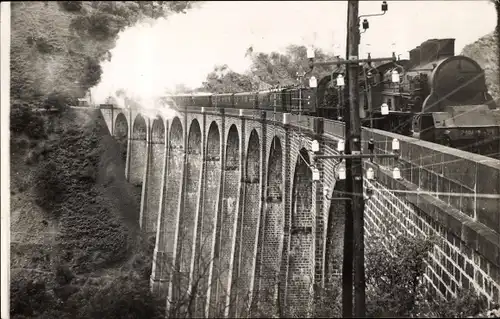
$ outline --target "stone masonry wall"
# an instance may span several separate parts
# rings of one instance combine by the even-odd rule
[[[179,245],[178,260],[180,267],[180,272],[184,274],[189,274],[190,272],[195,226],[197,209],[199,204],[198,199],[198,194],[202,162],[201,151],[201,134],[200,127],[197,121],[193,121],[188,136],[188,147],[186,157],[186,185],[184,192],[181,196],[184,196],[184,206],[179,214],[180,224],[179,238],[178,241]]]
[[[156,263],[157,271],[152,274],[156,280],[160,281],[160,291],[166,296],[169,277],[172,275],[172,267],[174,246],[174,239],[176,231],[177,218],[179,202],[179,194],[181,189],[184,160],[183,136],[181,123],[178,118],[173,120],[172,126],[170,131],[166,181],[164,193],[165,191],[161,220],[162,226],[159,233],[155,253],[162,258],[157,258]]]
[[[307,165],[310,161],[307,152],[301,151],[296,163],[292,193],[292,210],[290,244],[288,274],[286,310],[289,315],[302,317],[307,316],[310,308],[314,278],[314,215],[311,210],[312,202],[311,183],[312,185],[312,175],[311,171]]]
[[[137,186],[142,185],[143,181],[147,155],[148,155],[147,148],[147,127],[146,123],[144,119],[141,115],[137,115],[135,119],[134,124],[132,128],[132,137],[130,143],[130,155],[129,176],[129,182]]]
[[[165,162],[165,155],[166,151],[165,142],[165,127],[162,120],[158,119],[153,123],[152,136],[151,140],[149,161],[146,192],[145,194],[146,198],[142,212],[142,229],[148,234],[152,234],[156,235],[158,215],[160,202],[163,173]]]
[[[211,270],[213,251],[213,238],[215,233],[217,214],[221,174],[221,159],[220,130],[216,122],[209,122],[209,126],[207,130],[206,159],[204,175],[204,194],[200,220],[201,220],[200,231],[198,246],[197,266],[198,271],[195,273],[194,280],[198,282],[198,291],[199,296],[197,299],[196,312],[198,316],[205,313],[207,304],[206,300],[208,296],[209,281],[209,277]]]
[[[283,150],[281,146],[280,140],[277,138],[272,141],[268,162],[267,189],[266,203],[261,224],[263,235],[263,240],[261,244],[262,258],[261,256],[262,263],[260,279],[261,302],[266,303],[274,304],[277,297],[277,289],[280,278],[281,264],[281,256],[283,249],[284,215],[284,205],[283,173],[282,169],[283,165]]]
[[[254,249],[257,240],[260,205],[261,176],[260,171],[261,167],[260,156],[260,145],[259,136],[256,130],[252,130],[248,142],[246,154],[245,169],[245,176],[242,180],[243,184],[243,200],[241,213],[238,219],[238,227],[236,237],[236,248],[233,268],[232,293],[231,301],[232,301],[230,316],[236,317],[246,312],[250,301],[254,267],[255,253]]]

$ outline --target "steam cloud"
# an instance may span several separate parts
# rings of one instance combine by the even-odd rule
[[[103,72],[101,82],[91,90],[94,103],[104,103],[109,96],[113,96],[117,105],[124,108],[126,99],[132,100],[145,108],[174,114],[161,99],[169,91],[173,93],[178,85],[194,88],[199,87],[216,65],[226,64],[235,72],[245,72],[251,64],[250,57],[245,55],[250,45],[255,52],[283,51],[289,44],[311,45],[337,55],[345,55],[346,13],[347,6],[345,1],[327,1],[253,2],[236,1],[232,2],[209,2],[203,3],[183,14],[173,14],[155,21],[144,22],[128,28],[120,34],[110,60],[102,63]],[[456,38],[456,52],[459,53],[462,47],[494,29],[496,21],[494,11],[488,1],[462,1],[458,2],[442,1],[389,1],[389,10],[384,17],[370,18],[370,30],[362,35],[360,54],[371,52],[372,56],[390,56],[392,50],[402,54],[401,58],[407,58],[407,51],[429,38],[448,37]],[[380,1],[360,1],[360,14],[380,13]],[[420,14],[426,14],[424,20]]]

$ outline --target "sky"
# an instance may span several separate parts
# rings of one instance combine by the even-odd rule
[[[102,64],[103,72],[101,83],[91,90],[95,101],[99,103],[117,89],[124,89],[129,96],[144,99],[163,93],[181,83],[191,88],[199,87],[216,64],[226,64],[236,72],[243,72],[249,68],[250,60],[244,56],[250,46],[258,52],[282,51],[290,44],[312,46],[339,55],[345,56],[347,1],[211,1],[200,5],[186,14],[174,14],[151,23],[143,23],[124,30],[119,36],[116,47],[112,51],[112,60]],[[386,15],[367,18],[370,24],[369,29],[361,35],[360,56],[370,52],[372,57],[388,57],[394,51],[403,58],[408,58],[408,51],[430,38],[455,38],[455,52],[459,54],[464,46],[493,31],[496,24],[496,12],[493,4],[488,1],[477,0],[473,1],[389,1]],[[381,1],[360,1],[359,15],[381,13]]]

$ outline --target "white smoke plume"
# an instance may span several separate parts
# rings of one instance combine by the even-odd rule
[[[203,3],[183,14],[175,14],[150,22],[138,24],[125,30],[120,34],[110,60],[102,63],[103,72],[101,82],[91,90],[94,102],[104,103],[109,96],[113,96],[119,106],[124,107],[126,98],[131,99],[145,108],[169,110],[157,100],[169,91],[174,91],[178,85],[193,88],[199,87],[216,65],[226,64],[235,72],[247,71],[251,63],[248,51],[251,46],[253,52],[283,51],[289,44],[310,45],[336,55],[345,55],[345,42],[347,1],[251,1],[215,2]],[[408,51],[429,38],[456,38],[456,53],[460,52],[463,46],[492,31],[497,23],[494,7],[487,1],[388,1],[389,9],[385,16],[368,18],[371,26],[362,36],[359,54],[371,53],[372,57],[390,56],[393,50],[403,58],[408,58]],[[360,14],[379,13],[381,1],[360,1]]]

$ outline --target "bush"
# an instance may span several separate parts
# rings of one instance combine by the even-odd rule
[[[83,6],[82,1],[58,1],[58,4],[65,10],[69,12],[80,12]]]
[[[41,281],[36,281],[20,277],[14,279],[11,283],[11,299],[10,303],[11,311],[11,315],[22,315],[28,317],[34,317],[40,314],[52,305],[54,300],[47,292],[45,283]]]
[[[58,91],[54,91],[50,93],[49,93],[46,98],[43,105],[46,109],[50,109],[51,107],[55,107],[57,110],[62,111],[67,109],[70,104],[74,103],[74,98],[68,93]]]
[[[40,207],[47,211],[51,211],[62,201],[64,192],[65,192],[66,188],[64,184],[60,179],[61,178],[58,166],[53,162],[49,161],[49,162],[44,163],[37,173],[36,179],[37,183],[35,188],[35,192],[37,203]]]
[[[398,317],[411,315],[415,309],[418,302],[418,295],[421,281],[424,274],[426,265],[425,262],[429,257],[428,253],[435,243],[431,240],[424,238],[405,236],[399,236],[396,240],[386,243],[390,252],[384,247],[381,240],[373,239],[380,244],[372,245],[368,252],[366,258],[366,265],[367,291],[367,309],[370,316],[378,317],[383,316],[394,316]]]
[[[98,289],[91,289],[89,299],[85,301],[85,304],[79,313],[79,318],[100,319],[104,318],[109,319],[124,319],[149,318],[153,319],[158,318],[164,318],[163,305],[165,300],[159,300],[152,295],[147,281],[143,280],[132,275],[126,275],[117,278],[107,285]]]
[[[431,305],[429,309],[433,316],[444,318],[463,318],[471,316],[476,316],[487,309],[487,302],[485,297],[476,293],[473,289],[462,289],[457,294],[456,298],[449,300],[439,300],[439,302],[429,301]]]
[[[35,114],[32,110],[33,106],[27,103],[20,102],[16,102],[12,103],[11,109],[10,120],[10,130],[13,135],[19,135],[24,134],[33,139],[37,139],[46,138],[45,127],[44,121],[41,116]]]
[[[102,69],[100,64],[98,60],[93,58],[87,58],[86,67],[84,71],[84,75],[81,83],[87,87],[92,87],[98,84],[100,80],[102,73]]]

